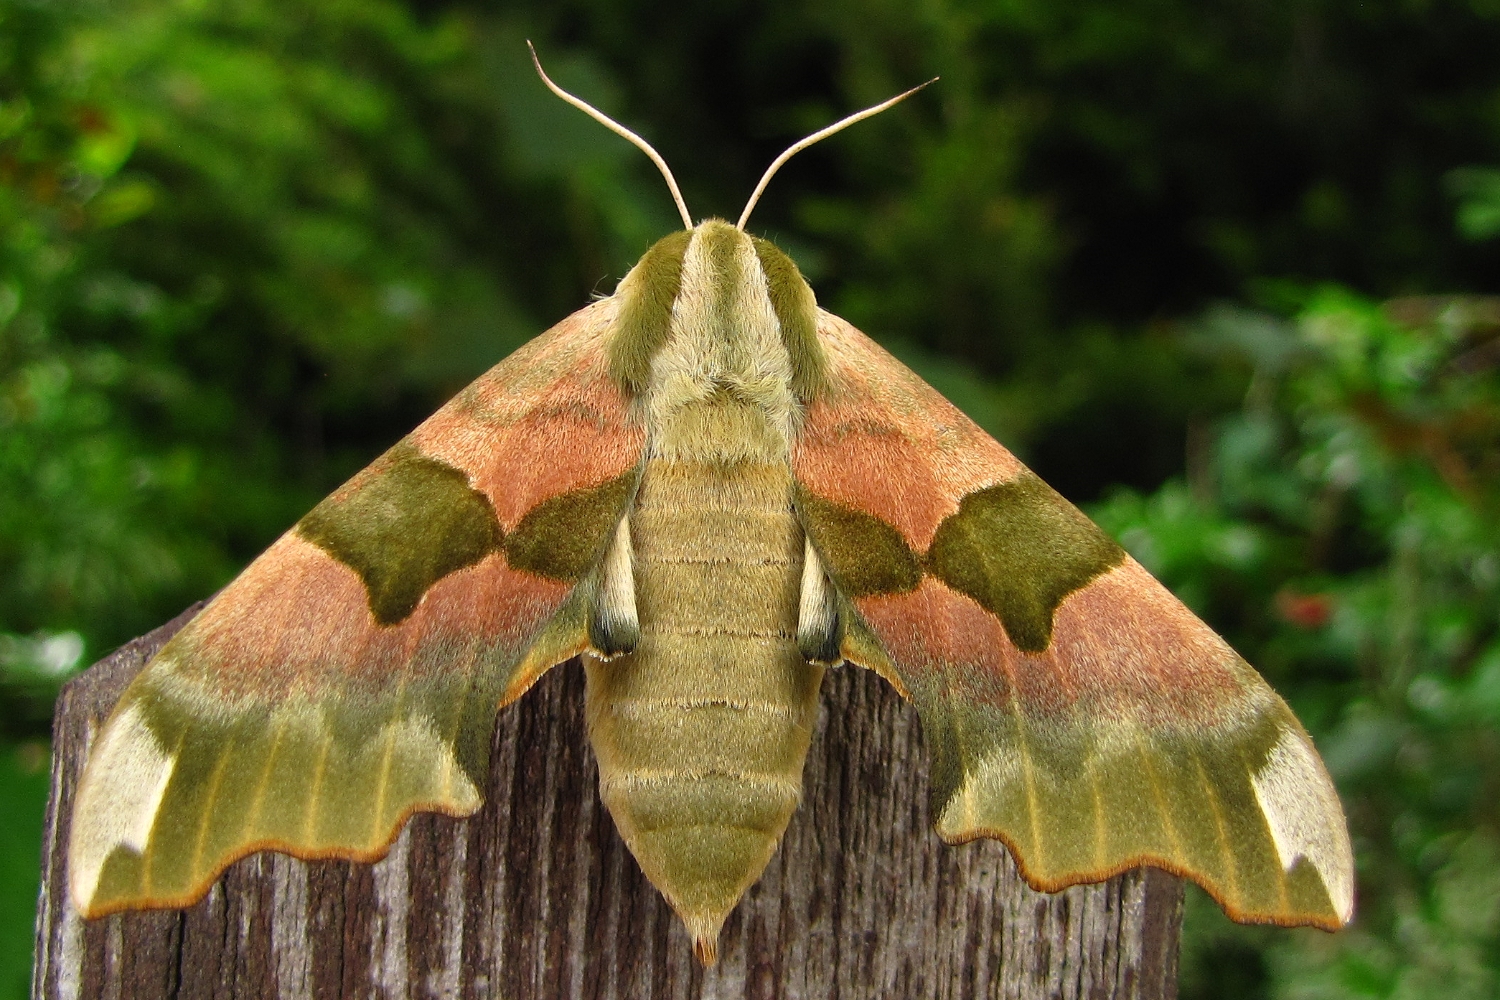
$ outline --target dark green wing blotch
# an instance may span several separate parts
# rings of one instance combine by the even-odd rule
[[[411,614],[428,588],[450,573],[476,563],[501,546],[503,533],[488,497],[471,487],[464,472],[422,454],[410,444],[400,443],[364,476],[324,500],[298,523],[296,532],[354,570],[364,582],[371,611],[381,625],[395,625]]]
[[[505,540],[504,547],[510,567],[554,579],[572,582],[580,578],[594,566],[635,489],[640,474],[633,471],[598,486],[574,490],[548,499],[525,514]]]
[[[938,526],[925,560],[928,571],[952,588],[969,596],[1001,619],[1011,640],[1024,652],[1042,652],[1050,645],[1054,613],[1064,598],[1123,561],[1124,549],[1034,474],[1026,474],[1014,480],[976,491],[963,498],[958,509]]]
[[[842,594],[850,598],[911,591],[919,585],[922,575],[922,564],[896,528],[877,517],[818,497],[804,489],[797,489],[794,501],[800,520],[822,559],[831,579]]]

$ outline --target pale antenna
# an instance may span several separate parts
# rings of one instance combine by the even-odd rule
[[[537,72],[547,87],[560,98],[583,111],[605,126],[634,144],[647,155],[663,174],[685,227],[689,229],[694,228],[691,217],[679,188],[666,162],[644,139],[579,98],[565,91],[552,81],[543,70],[533,44],[528,39],[527,43]]]
[[[876,105],[848,116],[843,119],[812,134],[792,145],[772,162],[755,188],[736,225],[738,229],[743,230],[753,209],[773,175],[796,153],[860,121],[886,110],[940,79],[936,77],[931,80]]]

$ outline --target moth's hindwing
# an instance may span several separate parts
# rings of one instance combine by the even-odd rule
[[[521,695],[546,669],[586,649],[598,565],[635,488],[644,435],[627,418],[627,399],[607,375],[603,344],[618,306],[606,299],[579,312],[504,360],[322,503],[257,559],[152,660],[126,691],[96,741],[78,793],[71,830],[70,877],[73,899],[86,917],[130,907],[187,905],[200,897],[229,862],[269,847],[304,857],[376,858],[384,853],[407,817],[420,809],[465,816],[479,807],[496,707]]]
[[[951,843],[987,836],[1007,842],[1031,885],[1050,891],[1151,863],[1201,883],[1236,920],[1337,928],[1352,917],[1354,870],[1340,801],[1310,740],[1287,706],[1239,656],[1093,524],[924,382],[847,323],[821,312],[819,330],[829,367],[829,390],[809,405],[794,457],[799,517],[841,597],[841,656],[888,676],[918,707],[932,759],[934,813],[939,833]]]

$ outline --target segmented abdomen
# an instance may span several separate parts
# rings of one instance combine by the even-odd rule
[[[646,874],[680,913],[702,949],[710,949],[724,917],[763,870],[800,799],[801,777],[815,716],[822,669],[803,660],[795,639],[804,541],[790,505],[790,471],[785,463],[742,462],[729,465],[656,459],[648,462],[630,523],[640,638],[633,653],[604,662],[587,658],[590,731],[600,769],[601,797]]]

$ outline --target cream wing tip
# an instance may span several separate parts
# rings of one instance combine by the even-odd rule
[[[1336,914],[1344,925],[1352,919],[1354,903],[1354,873],[1352,849],[1342,808],[1332,782],[1307,737],[1298,728],[1285,728],[1261,767],[1250,776],[1253,792],[1268,826],[1283,869],[1289,872],[1300,859],[1312,865],[1321,879]]]

